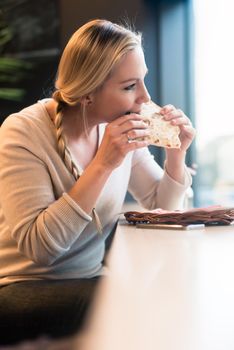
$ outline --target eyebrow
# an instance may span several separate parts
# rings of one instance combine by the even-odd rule
[[[130,78],[128,79],[120,82],[120,84],[122,84],[127,83],[133,81],[138,81],[141,79],[137,78]],[[145,77],[148,73],[148,68],[145,74]]]
[[[134,81],[138,81],[141,79],[137,78],[131,78],[120,82],[120,84],[128,83],[129,82]]]

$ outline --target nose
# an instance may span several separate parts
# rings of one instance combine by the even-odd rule
[[[138,102],[140,104],[145,103],[151,100],[151,97],[143,81],[140,92],[138,99],[137,103]]]

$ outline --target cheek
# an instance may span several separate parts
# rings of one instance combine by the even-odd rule
[[[134,105],[134,101],[133,94],[129,93],[127,93],[123,92],[115,96],[112,101],[112,105],[119,109],[120,110],[127,111],[132,108],[133,103]]]
[[[126,105],[127,101],[126,97],[120,93],[116,92],[113,92],[108,94],[101,100],[104,106],[109,110],[121,109],[121,106]]]
[[[127,112],[131,110],[133,105],[132,100],[131,100],[128,98],[124,97],[124,99],[121,95],[121,97],[116,98],[109,102],[108,105],[108,109],[110,113],[111,114],[112,114],[114,118],[116,118],[123,115]]]
[[[100,117],[104,118],[106,122],[107,121],[110,122],[123,115],[128,111],[130,111],[133,107],[134,101],[133,94],[129,93],[127,93],[124,91],[114,91],[109,90],[108,93],[102,94],[102,96],[98,96],[96,107],[97,107],[96,111]]]

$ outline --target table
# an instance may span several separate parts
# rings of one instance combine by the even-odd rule
[[[87,329],[89,340],[83,349],[124,350],[227,350],[234,350],[234,227],[228,226],[207,227],[203,229],[187,231],[181,230],[143,229],[121,222],[118,227],[108,261],[110,270],[110,276],[103,280]]]

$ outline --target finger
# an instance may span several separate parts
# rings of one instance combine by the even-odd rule
[[[186,117],[187,119],[187,117],[181,109],[175,109],[171,110],[164,114],[164,119],[166,120],[170,120],[174,118],[182,117]]]
[[[171,104],[166,104],[168,105],[163,106],[160,111],[160,113],[164,115],[165,114],[170,113],[172,111],[176,110],[175,106]]]
[[[134,130],[144,130],[148,129],[148,124],[147,124],[141,119],[142,120],[137,120],[129,119],[119,125],[115,124],[113,125],[112,123],[107,126],[108,131],[109,131],[112,136],[117,136],[124,133]],[[134,135],[135,134],[131,135],[134,136]]]
[[[171,110],[163,114],[165,120],[170,120],[176,117],[180,117],[184,115],[185,114],[181,111],[176,109],[172,110]]]
[[[120,126],[124,123],[131,120],[137,120],[135,121],[140,120],[138,121],[143,120],[143,117],[141,115],[134,113],[130,113],[132,114],[124,115],[119,117],[109,124],[109,125],[116,126]]]
[[[178,116],[170,120],[170,123],[173,125],[182,126],[180,125],[185,125],[192,126],[192,124],[188,117],[184,116]]]
[[[192,124],[189,118],[185,115],[183,111],[179,109],[175,109],[177,110],[174,110],[165,115],[164,118],[167,121],[171,121],[171,124],[174,125],[179,125],[177,126],[184,125],[192,125]]]
[[[177,126],[184,125],[192,125],[191,121],[190,120],[184,113],[181,109],[175,109],[170,111],[164,115],[164,119],[167,121],[171,121],[171,124],[174,125],[179,125]]]
[[[131,140],[132,141],[137,139],[146,137],[150,135],[150,130],[148,129],[134,129],[132,130],[131,130],[126,133],[128,140]]]
[[[137,121],[133,120],[131,120],[124,123],[120,126],[119,127],[120,130],[122,130],[122,132],[127,132],[131,130],[146,129],[148,129],[149,125],[147,123],[142,120]]]
[[[181,129],[181,133],[182,131],[185,132],[190,138],[194,138],[196,135],[196,129],[194,128],[190,125],[181,125],[180,127]]]
[[[141,148],[149,146],[149,141],[145,140],[131,140],[133,141],[128,141],[126,144],[126,148],[127,152],[129,152],[135,150],[139,148]]]

